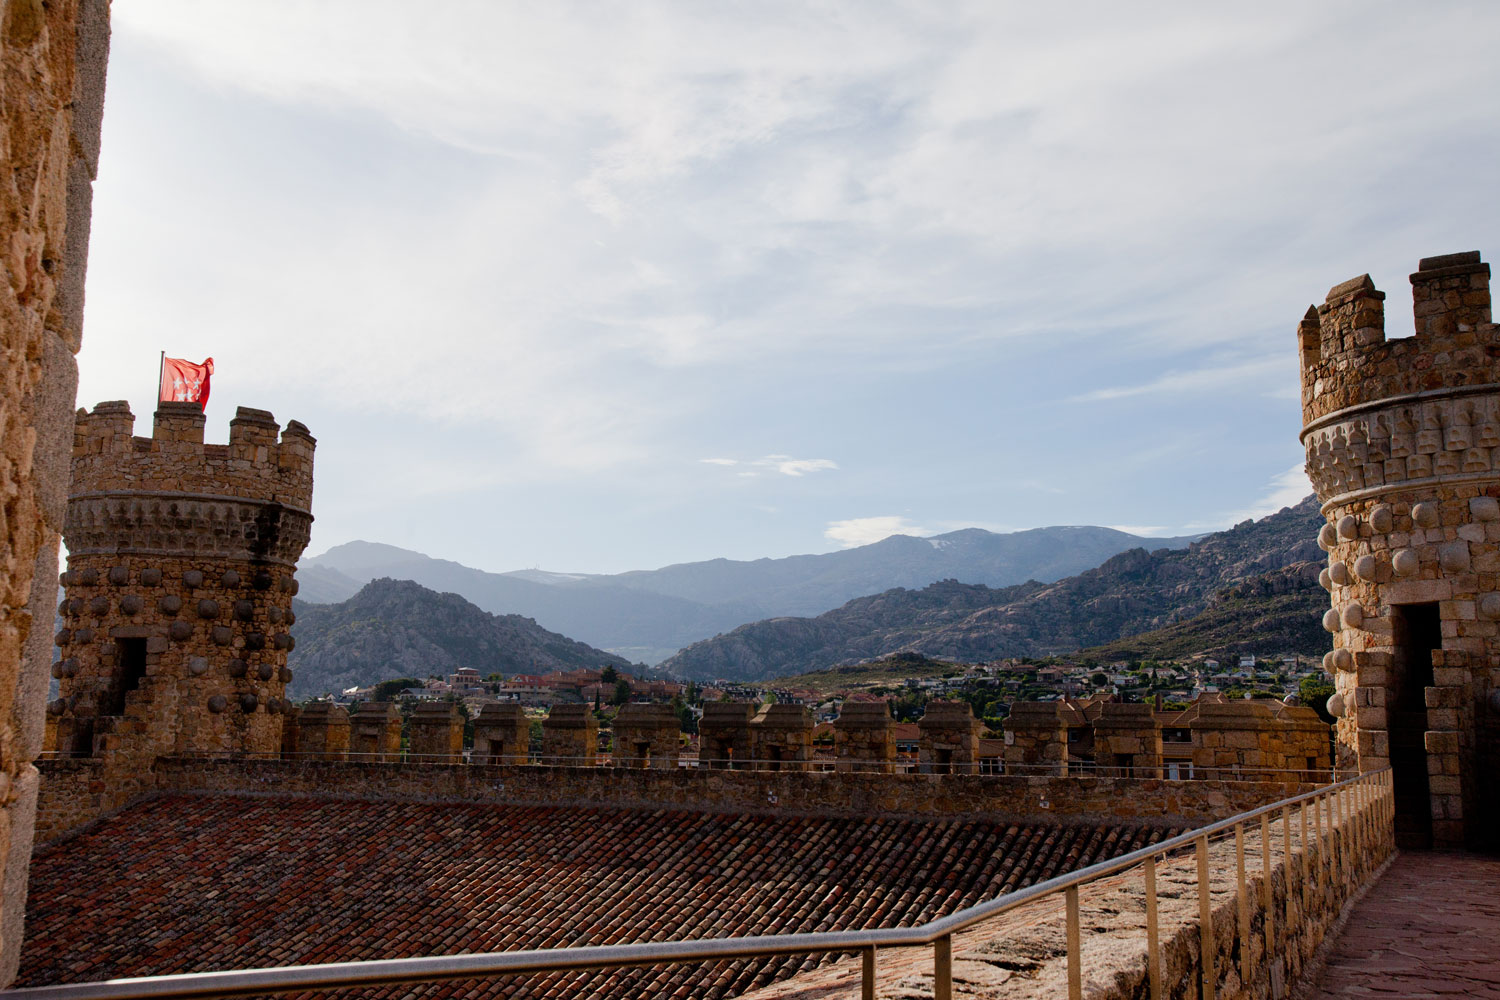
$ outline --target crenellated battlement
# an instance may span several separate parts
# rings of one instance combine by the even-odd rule
[[[1410,279],[1413,289],[1414,335],[1388,341],[1384,313],[1385,293],[1378,290],[1368,273],[1333,286],[1322,305],[1310,307],[1297,329],[1301,365],[1303,417],[1308,429],[1333,413],[1384,400],[1500,382],[1500,330],[1491,322],[1490,265],[1481,261],[1478,250],[1422,259]]]
[[[134,416],[124,400],[99,403],[92,412],[79,409],[75,426],[71,491],[74,496],[127,492],[225,496],[281,505],[306,512],[311,506],[315,441],[304,425],[294,419],[282,430],[270,412],[240,406],[230,424],[228,444],[204,444],[205,416],[197,403],[161,402],[155,414],[150,438],[134,436]]]

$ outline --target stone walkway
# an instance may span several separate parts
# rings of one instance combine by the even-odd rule
[[[1370,998],[1374,1000],[1404,1000],[1408,998],[1457,997],[1500,1000],[1500,858],[1435,852],[1406,852],[1399,855],[1383,877],[1356,906],[1332,952],[1312,998]]]

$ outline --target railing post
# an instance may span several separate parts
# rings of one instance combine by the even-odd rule
[[[1275,952],[1274,933],[1275,920],[1274,909],[1273,868],[1271,858],[1271,826],[1268,813],[1262,813],[1261,818],[1261,842],[1263,885],[1262,891],[1264,916],[1265,954],[1268,964]]]
[[[1158,899],[1156,889],[1156,860],[1154,855],[1146,859],[1144,863],[1147,943],[1147,957],[1151,1000],[1161,1000],[1162,982],[1162,964],[1159,944]]]
[[[1284,898],[1286,910],[1284,921],[1285,932],[1283,936],[1289,942],[1292,928],[1292,909],[1293,905],[1292,888],[1293,849],[1292,845],[1291,806],[1285,806],[1282,810],[1283,870]]]
[[[952,935],[945,935],[934,941],[934,1000],[953,1000],[952,960]]]
[[[1243,822],[1234,827],[1238,889],[1239,946],[1241,959],[1241,972],[1242,982],[1247,984],[1252,980],[1251,971],[1252,967],[1250,943],[1251,934],[1248,891],[1246,873]]]
[[[862,950],[861,1000],[875,1000],[875,988],[877,965],[876,948],[869,947]]]
[[[1076,884],[1065,888],[1066,914],[1068,994],[1070,1000],[1082,1000],[1081,972],[1081,943],[1079,890]]]
[[[1301,855],[1298,866],[1299,888],[1299,897],[1304,921],[1306,920],[1308,905],[1308,884],[1312,861],[1309,837],[1308,805],[1305,799],[1300,805],[1300,833]]]
[[[1202,978],[1202,1000],[1215,1000],[1217,977],[1215,966],[1216,941],[1214,936],[1209,878],[1208,840],[1206,836],[1197,838],[1196,849],[1199,892],[1200,926],[1200,954]]]

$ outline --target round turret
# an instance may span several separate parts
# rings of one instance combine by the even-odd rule
[[[68,554],[54,668],[61,695],[47,706],[56,750],[75,756],[140,753],[145,761],[169,752],[276,752],[280,745],[295,592],[295,566],[310,533],[314,438],[295,420],[282,431],[268,412],[240,407],[231,423],[228,445],[204,445],[204,416],[196,403],[161,403],[150,438],[132,437],[134,417],[124,402],[108,402],[78,413],[64,539]]]
[[[1416,335],[1386,341],[1381,294],[1367,274],[1335,286],[1298,326],[1307,471],[1327,517],[1318,539],[1329,560],[1320,578],[1332,599],[1323,623],[1334,639],[1324,667],[1334,676],[1341,764],[1366,770],[1390,765],[1395,773],[1399,831],[1407,845],[1472,843],[1484,825],[1473,776],[1500,755],[1500,722],[1483,702],[1495,686],[1500,627],[1500,330],[1491,320],[1488,265],[1473,252],[1423,259],[1412,279]]]

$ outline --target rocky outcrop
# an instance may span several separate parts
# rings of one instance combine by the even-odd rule
[[[446,676],[461,666],[474,667],[484,676],[491,674],[539,673],[580,668],[629,667],[628,661],[540,627],[534,620],[516,615],[491,615],[455,594],[441,594],[409,581],[381,579],[370,582],[349,600],[334,605],[296,605],[297,619],[291,633],[298,641],[288,660],[296,676],[288,692],[300,698],[401,677]]]
[[[661,666],[684,677],[759,679],[790,675],[905,651],[958,660],[1064,653],[1184,622],[1218,606],[1318,589],[1312,563],[1322,557],[1314,539],[1322,520],[1313,498],[1259,521],[1248,521],[1177,550],[1134,549],[1115,556],[1096,569],[1048,585],[1034,582],[998,589],[946,580],[914,592],[900,588],[856,600],[816,618],[778,618],[751,624],[686,648]]]

